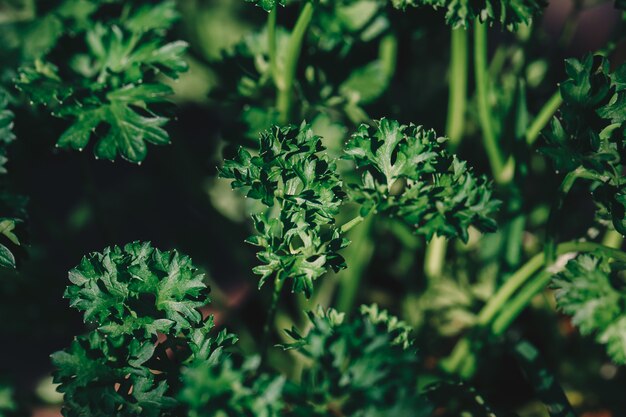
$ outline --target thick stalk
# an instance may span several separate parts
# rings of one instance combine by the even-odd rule
[[[544,104],[544,105],[535,118],[527,130],[525,137],[526,141],[529,146],[533,145],[539,136],[544,127],[547,125],[562,103],[562,98],[559,90]]]
[[[443,274],[443,267],[447,250],[447,238],[439,236],[434,236],[428,244],[425,254],[424,265],[424,272],[430,286]]]
[[[289,40],[285,56],[285,63],[282,81],[278,87],[277,107],[279,114],[279,120],[281,124],[289,123],[293,100],[293,88],[297,66],[301,51],[304,36],[312,18],[314,8],[312,2],[307,2],[304,6],[297,20]]]
[[[620,249],[623,244],[624,238],[621,234],[614,230],[607,230],[604,237],[603,236],[602,245],[610,247]]]
[[[468,64],[468,33],[466,29],[462,28],[458,28],[451,31],[451,52],[449,82],[449,94],[447,118],[446,129],[446,133],[449,138],[450,147],[453,149],[457,148],[461,141],[464,130],[464,124],[466,108]]]
[[[536,274],[545,264],[545,253],[542,252],[534,256],[516,272],[507,281],[487,303],[479,313],[476,322],[476,327],[486,327],[499,312],[509,308],[509,300],[513,294]],[[612,258],[626,262],[626,253],[620,250],[602,245],[597,243],[573,241],[559,244],[555,250],[558,255],[575,252],[588,252],[599,251]],[[472,356],[470,340],[466,337],[459,341],[450,356],[441,362],[442,369],[450,373],[459,373],[465,361]],[[528,294],[518,302],[527,298]],[[464,376],[468,371],[463,371]],[[502,320],[513,320],[507,318]],[[506,322],[504,321],[499,326]]]
[[[382,64],[383,72],[387,79],[391,79],[395,73],[396,69],[397,61],[397,55],[398,41],[396,35],[393,33],[389,33],[382,38],[380,43],[379,50],[379,59]]]
[[[489,102],[489,82],[487,56],[487,25],[476,20],[474,27],[474,63],[476,90],[479,116],[479,120],[482,132],[484,146],[487,154],[493,175],[496,182],[501,184],[506,183],[511,179],[513,172],[505,161],[500,149],[491,117],[491,110]]]
[[[277,4],[275,4],[268,16],[267,28],[268,44],[268,51],[270,66],[270,72],[275,85],[278,89],[277,55],[276,48],[277,48],[276,41],[276,31],[277,9]]]

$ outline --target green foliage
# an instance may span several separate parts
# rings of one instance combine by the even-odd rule
[[[65,294],[72,306],[84,313],[84,319],[95,327],[87,335],[76,338],[68,349],[52,354],[52,361],[56,369],[54,377],[65,400],[64,416],[90,415],[97,416],[152,416],[171,415],[178,405],[174,390],[180,386],[180,365],[194,361],[206,361],[219,347],[233,345],[235,338],[223,331],[213,337],[208,334],[214,326],[212,317],[204,321],[198,309],[208,302],[208,289],[189,258],[175,252],[162,252],[147,243],[135,242],[123,247],[106,248],[102,253],[92,253],[70,272],[70,285]]]
[[[289,121],[314,120],[321,117],[330,118],[333,123],[356,124],[369,120],[364,106],[373,103],[383,95],[391,80],[394,63],[393,53],[385,55],[384,36],[389,32],[390,24],[385,4],[377,0],[326,1],[314,2],[315,10],[301,50],[300,65],[296,66],[295,88],[300,98],[294,102]],[[233,47],[223,51],[223,58],[211,64],[219,78],[219,83],[211,93],[211,98],[222,111],[231,114],[230,118],[238,121],[228,125],[231,141],[241,141],[240,136],[232,132],[242,131],[242,136],[254,139],[269,126],[280,123],[280,115],[277,106],[278,95],[285,81],[285,70],[288,65],[287,48],[292,34],[282,26],[277,25],[275,34],[276,54],[276,69],[272,70],[267,27],[247,35]],[[354,68],[338,68],[336,62],[358,52],[360,46],[380,51],[378,55]],[[293,9],[297,9],[302,3],[295,2]],[[278,7],[278,12],[283,14],[283,7]],[[268,9],[272,8],[273,2],[268,2]]]
[[[293,414],[297,416],[323,416],[331,414],[357,416],[428,416],[431,410],[429,403],[418,391],[417,376],[419,367],[418,358],[411,344],[408,326],[394,317],[372,305],[361,307],[359,316],[352,320],[347,320],[343,314],[331,309],[325,311],[320,307],[315,311],[307,314],[312,328],[304,335],[294,328],[287,333],[295,340],[284,348],[296,350],[310,360],[302,372],[300,386],[292,392],[294,404]]]
[[[94,151],[96,157],[112,160],[119,154],[128,161],[139,163],[145,159],[147,151],[146,142],[160,145],[169,143],[169,137],[163,127],[169,119],[158,114],[156,107],[165,104],[172,90],[159,79],[159,73],[174,79],[188,67],[182,57],[187,45],[183,41],[167,42],[165,33],[177,18],[174,1],[163,1],[157,4],[113,2],[109,4],[86,0],[65,0],[40,19],[40,24],[48,26],[50,45],[38,49],[30,64],[21,67],[17,85],[33,103],[49,107],[53,115],[70,120],[71,124],[58,140],[57,146],[83,150],[94,136],[97,140]]]
[[[7,154],[7,146],[15,140],[15,136],[12,130],[13,124],[14,114],[8,107],[8,95],[0,90],[0,174],[6,174],[7,171],[4,165],[8,161]],[[14,230],[21,219],[10,217],[0,217],[0,235],[4,236],[11,244],[19,246],[20,242]],[[0,243],[0,267],[7,268],[16,268],[16,260],[14,254],[5,243]]]
[[[626,156],[624,141],[626,133],[626,66],[621,67],[611,73],[606,57],[588,55],[581,61],[573,59],[566,60],[566,72],[569,78],[562,83],[560,88],[563,101],[558,117],[553,118],[551,125],[544,133],[548,145],[541,150],[553,160],[556,170],[567,173],[578,171],[582,177],[589,176],[593,177],[594,200],[601,205],[600,217],[608,217],[616,230],[622,234],[626,234],[626,199],[626,185],[622,173]]]
[[[334,224],[334,217],[338,212],[344,196],[334,162],[324,154],[325,149],[319,136],[314,135],[309,125],[303,123],[300,127],[290,126],[281,128],[275,127],[260,134],[259,155],[253,157],[247,150],[240,148],[234,160],[226,160],[220,174],[223,178],[232,179],[232,187],[245,189],[248,197],[260,200],[269,207],[277,206],[280,210],[276,218],[260,214],[254,216],[254,224],[258,235],[249,238],[248,242],[262,249],[257,255],[262,264],[253,270],[261,276],[259,283],[260,287],[270,278],[277,280],[293,279],[293,292],[304,292],[307,297],[312,293],[314,280],[324,274],[329,267],[336,271],[344,267],[344,261],[337,251],[346,245]]]
[[[394,7],[403,9],[409,6],[431,6],[437,9],[442,8],[446,10],[446,22],[454,28],[462,27],[467,28],[471,26],[477,19],[481,21],[490,24],[497,22],[510,30],[514,30],[521,24],[529,24],[536,15],[540,13],[547,3],[542,0],[509,0],[495,1],[483,0],[475,2],[467,0],[390,0]]]
[[[260,287],[271,277],[278,284],[287,279],[293,279],[293,292],[304,292],[308,298],[313,292],[313,282],[330,268],[337,271],[346,266],[338,251],[347,244],[334,222],[345,196],[335,163],[324,154],[325,149],[319,136],[314,135],[310,127],[304,123],[300,126],[275,127],[261,134],[259,154],[255,156],[242,147],[234,159],[225,161],[220,176],[232,180],[232,187],[245,189],[247,197],[260,200],[268,207],[277,207],[279,211],[275,216],[258,214],[253,216],[257,236],[249,237],[248,242],[261,248],[257,256],[262,264],[253,270],[260,276]],[[484,177],[477,177],[456,157],[448,155],[434,132],[413,126],[400,126],[398,122],[382,119],[373,138],[364,124],[346,145],[346,152],[364,172],[362,184],[350,184],[351,198],[361,205],[361,215],[373,212],[402,219],[418,233],[430,238],[435,234],[467,240],[469,225],[484,231],[493,231],[497,225],[491,217],[500,203],[491,199],[491,187]]]
[[[624,282],[623,277],[624,265],[617,263],[610,263],[608,258],[604,256],[581,255],[568,262],[564,271],[556,275],[553,280],[553,284],[558,307],[565,313],[572,316],[572,323],[579,328],[582,334],[587,335],[594,334],[597,341],[605,345],[609,356],[618,364],[626,364],[626,341],[624,337],[626,330],[626,298],[623,290]]]
[[[346,145],[346,152],[363,172],[361,184],[349,184],[354,200],[363,205],[362,214],[372,211],[401,219],[418,234],[424,235],[429,239],[434,235],[459,238],[466,242],[468,238],[468,227],[473,226],[484,232],[495,231],[496,224],[492,217],[500,202],[491,198],[491,186],[484,176],[478,177],[467,167],[466,163],[448,154],[444,147],[444,138],[439,138],[433,130],[424,130],[421,126],[401,125],[396,121],[384,119],[377,122],[374,134],[367,125],[362,125]]]
[[[14,394],[13,390],[10,386],[0,383],[0,417],[7,417],[11,415],[17,409],[17,405],[14,400]]]
[[[266,11],[271,11],[274,7],[279,6],[277,5],[284,6],[285,4],[285,0],[245,0],[248,2],[253,3],[257,6],[262,8]]]
[[[275,377],[259,372],[260,357],[252,356],[241,363],[238,363],[222,351],[217,349],[206,361],[195,361],[183,370],[182,379],[184,387],[180,392],[179,400],[189,408],[189,417],[233,416],[250,417],[265,417],[280,416],[285,406],[282,401],[282,393],[285,382],[285,377]]]

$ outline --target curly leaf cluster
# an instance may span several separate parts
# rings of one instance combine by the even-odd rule
[[[566,71],[568,78],[560,86],[563,103],[558,114],[544,132],[547,144],[542,150],[553,162],[556,170],[568,173],[575,171],[588,174],[597,179],[593,182],[594,200],[601,205],[600,216],[610,218],[614,227],[622,234],[626,234],[626,185],[622,173],[626,156],[625,140],[626,134],[626,64],[611,73],[608,60],[604,57],[587,55],[582,61],[574,59],[566,60]]]
[[[56,370],[53,376],[65,398],[64,416],[168,416],[177,405],[174,389],[180,385],[180,364],[195,360],[206,361],[217,348],[234,344],[235,338],[223,331],[211,338],[210,331],[214,327],[212,317],[204,321],[198,309],[208,302],[208,289],[188,258],[174,251],[162,252],[147,243],[134,242],[121,248],[115,247],[85,257],[77,267],[70,271],[70,285],[65,294],[72,306],[83,312],[85,320],[94,326],[91,332],[74,340],[69,348],[51,355]]]
[[[418,394],[417,382],[418,358],[408,338],[408,327],[384,311],[379,311],[376,306],[363,306],[358,317],[353,320],[346,320],[344,316],[332,309],[324,311],[321,307],[308,315],[312,328],[305,336],[294,329],[287,332],[295,341],[284,348],[294,349],[311,359],[310,364],[302,373],[301,385],[294,394],[295,415],[317,416],[328,415],[371,416],[400,415],[425,416],[430,414],[430,406],[426,399]]]
[[[71,124],[58,140],[57,146],[83,150],[92,138],[96,138],[95,157],[113,160],[120,154],[126,160],[139,163],[145,159],[147,152],[146,143],[161,145],[169,143],[169,135],[163,128],[169,119],[156,113],[155,106],[167,103],[166,97],[172,93],[171,88],[158,80],[159,73],[174,79],[188,67],[182,56],[188,45],[183,41],[168,42],[164,36],[177,17],[174,1],[162,1],[156,4],[138,2],[128,3],[66,0],[39,20],[56,28],[51,35],[51,45],[34,56],[33,63],[21,68],[17,84],[34,104],[41,104],[50,108],[53,115],[70,120]]]
[[[558,307],[565,313],[572,316],[572,323],[579,328],[582,334],[587,335],[595,334],[596,340],[600,343],[606,345],[607,352],[614,362],[621,364],[626,364],[626,340],[624,336],[626,332],[626,298],[623,288],[624,282],[621,282],[619,272],[624,269],[623,265],[609,263],[608,259],[602,256],[594,256],[585,254],[569,261],[564,270],[553,278],[553,285],[556,289],[555,295]]]
[[[489,24],[497,22],[510,30],[514,30],[521,24],[529,24],[536,15],[538,15],[547,4],[545,0],[502,0],[498,1],[482,0],[477,1],[465,0],[391,0],[394,7],[404,9],[409,6],[417,7],[422,6],[430,6],[437,9],[442,8],[446,10],[446,22],[455,29],[460,27],[469,28],[476,19]]]
[[[324,274],[329,267],[336,271],[344,267],[344,261],[337,251],[346,245],[334,223],[334,217],[339,211],[344,195],[334,162],[328,159],[320,137],[315,135],[306,123],[299,126],[275,127],[260,134],[259,155],[252,155],[242,147],[234,159],[225,161],[219,176],[232,180],[232,187],[245,189],[247,197],[260,200],[269,207],[278,206],[280,210],[278,216],[254,215],[254,224],[258,234],[249,238],[249,243],[260,247],[261,251],[257,255],[262,264],[254,269],[261,276],[260,287],[270,278],[280,280],[293,279],[293,292],[303,292],[307,297],[311,295],[314,280]]]
[[[183,369],[182,376],[183,388],[178,396],[179,401],[187,407],[189,417],[212,417],[217,415],[255,417],[280,417],[285,406],[282,401],[282,395],[286,378],[263,373],[259,373],[260,357],[253,356],[240,363],[228,356],[221,350],[216,350],[208,360],[193,362]]]
[[[496,224],[492,217],[500,203],[491,197],[491,185],[484,176],[477,176],[467,167],[466,163],[447,153],[443,145],[445,139],[438,137],[433,130],[424,130],[421,126],[403,125],[394,120],[383,119],[378,122],[374,131],[366,125],[362,125],[347,143],[345,152],[363,172],[361,184],[349,184],[356,201],[362,204],[364,213],[371,211],[382,213],[399,218],[412,228],[415,233],[424,235],[429,239],[434,235],[460,238],[467,242],[469,225],[485,232],[495,231]]]

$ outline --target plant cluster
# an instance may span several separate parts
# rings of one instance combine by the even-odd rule
[[[509,354],[547,416],[574,416],[575,407],[559,382],[562,375],[546,366],[544,346],[535,346],[519,318],[524,311],[537,311],[535,296],[550,289],[557,303],[540,308],[556,321],[555,309],[568,316],[583,337],[592,336],[614,366],[626,365],[626,252],[622,251],[626,223],[626,65],[619,63],[617,35],[605,50],[565,60],[565,79],[556,86],[532,54],[535,25],[546,3],[535,0],[470,1],[358,0],[249,0],[237,6],[267,22],[212,58],[197,58],[203,46],[176,39],[176,25],[187,6],[171,0],[56,0],[48,2],[13,2],[0,12],[10,23],[0,27],[1,39],[8,39],[0,81],[0,175],[10,172],[10,144],[15,141],[14,120],[37,116],[54,126],[56,147],[82,151],[90,146],[96,159],[140,164],[147,158],[148,144],[168,145],[173,134],[164,129],[175,113],[176,83],[205,65],[219,81],[206,99],[223,118],[224,156],[209,189],[228,184],[252,235],[245,240],[254,247],[259,291],[268,298],[261,329],[245,328],[236,336],[209,302],[209,280],[186,255],[138,241],[88,254],[70,272],[64,296],[83,317],[85,332],[51,357],[54,383],[63,397],[63,416],[315,417],[460,416],[530,415],[481,393],[471,385],[500,354]],[[408,122],[399,105],[389,105],[389,98],[404,88],[398,48],[420,37],[411,20],[423,11],[438,17],[450,26],[449,97],[444,136],[433,130],[441,121],[412,115]],[[0,267],[16,269],[22,237],[15,229],[26,220],[23,200],[13,192],[1,192],[0,203]],[[397,251],[384,284],[403,288],[386,292],[365,284],[369,267],[389,253]],[[566,208],[580,190],[591,195],[593,208],[579,210],[574,227]],[[11,386],[0,385],[0,416],[13,416],[18,408]],[[507,32],[490,61],[488,42],[490,25]],[[473,70],[469,70],[469,33],[473,34]],[[411,274],[420,276],[419,286],[405,283]],[[159,188],[161,199],[174,198]]]

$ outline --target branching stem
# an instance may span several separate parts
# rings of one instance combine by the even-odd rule
[[[512,311],[499,318],[497,330],[502,333],[525,307],[533,296],[545,286],[547,278],[540,274],[521,291],[515,301],[509,301],[512,295],[527,282],[532,279],[541,268],[546,265],[545,253],[542,252],[534,256],[512,275],[509,279],[486,304],[479,313],[476,322],[477,327],[486,327],[495,318],[498,313],[511,309]],[[471,342],[467,337],[460,340],[449,357],[442,361],[441,366],[446,372],[458,374],[464,378],[470,377],[474,369],[463,367],[465,361],[472,361]],[[559,244],[555,251],[559,255],[575,252],[590,252],[599,251],[612,258],[621,261],[626,261],[626,252],[600,244],[592,242],[571,241]]]
[[[529,146],[533,145],[539,136],[541,132],[561,105],[563,101],[559,90],[557,90],[550,99],[546,102],[533,121],[527,130],[525,137],[526,141]]]

